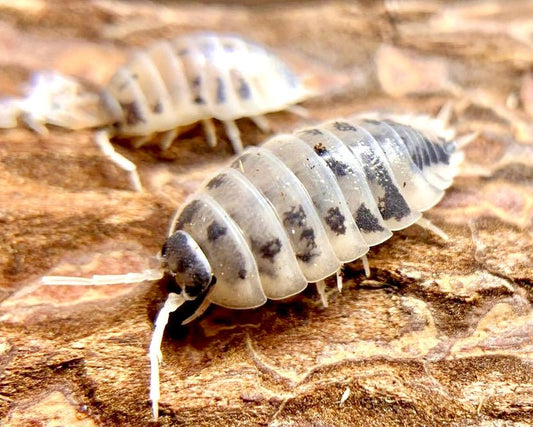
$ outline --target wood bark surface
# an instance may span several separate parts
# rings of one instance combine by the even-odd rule
[[[161,425],[379,426],[384,425],[439,425],[524,426],[533,424],[533,127],[533,5],[527,1],[487,1],[289,2],[249,1],[193,2],[59,1],[32,0],[0,3],[0,94],[15,96],[34,70],[54,69],[102,86],[133,49],[156,40],[199,30],[230,31],[267,45],[319,89],[320,94],[304,103],[312,118],[303,119],[285,112],[268,115],[275,132],[286,132],[313,122],[368,111],[436,115],[447,102],[452,108],[451,126],[460,134],[479,133],[468,147],[461,173],[442,201],[425,215],[451,236],[447,242],[414,225],[369,251],[371,278],[365,278],[360,261],[347,266],[342,294],[331,281],[329,308],[323,307],[313,285],[290,301],[272,302],[254,310],[236,311],[213,307],[200,320],[184,328],[170,325],[163,343]],[[150,425],[148,348],[155,314],[167,293],[167,282],[101,287],[43,287],[38,280],[45,275],[117,274],[147,269],[163,242],[171,214],[206,176],[230,160],[231,147],[219,126],[220,145],[209,149],[200,127],[194,128],[163,153],[155,145],[137,150],[126,143],[116,142],[115,149],[137,163],[146,193],[130,192],[126,174],[108,162],[92,142],[93,131],[52,128],[46,136],[21,127],[0,132],[0,424],[7,426],[37,426]],[[246,145],[258,144],[267,137],[245,119],[238,121]]]

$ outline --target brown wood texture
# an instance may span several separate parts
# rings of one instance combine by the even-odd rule
[[[133,48],[196,30],[231,31],[265,44],[307,78],[321,93],[303,104],[311,114],[309,121],[284,112],[268,115],[275,132],[289,131],[314,121],[368,111],[434,115],[449,101],[453,110],[451,125],[461,134],[479,132],[467,149],[461,175],[428,217],[450,235],[448,243],[416,226],[395,233],[392,239],[370,250],[371,279],[365,278],[359,261],[347,266],[344,288],[340,295],[331,282],[330,308],[323,308],[313,286],[289,301],[271,302],[255,310],[234,311],[213,307],[206,315],[186,328],[170,327],[163,344],[161,425],[379,426],[384,425],[440,425],[523,426],[533,424],[533,129],[533,5],[527,1],[265,2],[196,2],[57,1],[0,2],[0,94],[15,95],[34,70],[53,69],[102,85]],[[92,142],[92,130],[72,131],[52,127],[46,137],[21,127],[0,133],[0,424],[7,426],[150,425],[148,347],[155,313],[166,296],[165,282],[85,288],[40,286],[39,277],[52,274],[79,275],[140,271],[148,266],[164,240],[171,213],[208,175],[229,160],[232,151],[220,127],[221,145],[210,150],[200,128],[192,129],[164,153],[154,146],[137,150],[124,143],[115,144],[117,150],[137,163],[146,193],[129,192],[126,175],[107,161]],[[247,146],[267,138],[245,118],[238,123]]]

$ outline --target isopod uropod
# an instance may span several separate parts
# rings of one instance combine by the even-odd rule
[[[393,230],[400,230],[417,223],[447,238],[443,231],[421,217],[421,213],[438,203],[453,180],[463,155],[458,144],[390,120],[380,121],[354,118],[327,122],[286,135],[275,136],[258,147],[249,147],[228,166],[206,182],[177,212],[171,223],[168,237],[159,255],[162,268],[133,275],[77,279],[49,276],[43,280],[49,284],[95,284],[158,279],[168,272],[181,289],[180,293],[170,293],[164,306],[158,315],[149,352],[151,364],[151,390],[154,418],[158,415],[160,349],[163,333],[171,312],[196,302],[198,309],[186,322],[201,314],[211,303],[235,309],[246,309],[260,306],[270,299],[283,299],[300,292],[311,282],[317,282],[319,293],[324,294],[324,278],[336,274],[339,288],[343,285],[339,273],[343,264],[365,257],[369,248],[390,238]]]
[[[79,83],[54,72],[38,74],[30,93],[25,99],[8,100],[0,104],[4,117],[0,119],[0,127],[15,127],[18,115],[36,130],[44,130],[43,122],[73,129],[103,125],[108,126],[96,133],[95,140],[105,155],[130,174],[130,178],[135,189],[142,189],[135,165],[114,150],[109,141],[114,136],[129,137],[137,148],[154,139],[155,134],[160,134],[159,143],[163,150],[168,148],[178,135],[179,129],[197,122],[202,122],[209,145],[214,146],[217,142],[213,119],[222,121],[235,152],[242,152],[242,142],[235,120],[246,116],[265,132],[269,126],[264,114],[285,109],[301,112],[294,105],[309,96],[311,91],[305,88],[300,79],[277,57],[259,45],[245,40],[237,36],[211,33],[197,33],[168,40],[160,40],[147,48],[136,52],[125,65],[119,68],[99,95],[85,93]]]

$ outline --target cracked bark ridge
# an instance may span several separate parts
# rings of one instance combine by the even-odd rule
[[[405,113],[435,113],[448,101],[452,101],[452,124],[460,133],[479,132],[477,138],[465,149],[466,159],[461,174],[440,204],[426,215],[450,235],[449,243],[413,225],[369,252],[372,278],[365,278],[359,262],[346,267],[344,290],[339,294],[331,281],[329,309],[322,307],[313,287],[286,302],[271,302],[256,310],[236,311],[215,308],[185,329],[170,324],[163,346],[161,425],[487,425],[529,425],[533,423],[533,290],[533,160],[530,94],[531,88],[533,8],[527,1],[441,2],[370,2],[286,3],[277,8],[261,1],[196,4],[192,2],[136,4],[120,1],[111,3],[70,1],[7,3],[0,5],[1,94],[13,95],[32,71],[52,68],[102,85],[131,48],[159,38],[200,29],[236,32],[268,45],[299,71],[308,75],[323,95],[305,103],[313,118],[323,119],[376,109]],[[37,280],[44,275],[116,274],[146,269],[163,241],[172,210],[212,172],[228,160],[231,150],[227,143],[210,150],[198,128],[190,130],[164,154],[150,146],[138,151],[121,142],[114,146],[137,164],[148,193],[131,193],[124,173],[108,163],[92,143],[92,132],[52,129],[47,137],[20,128],[0,132],[0,423],[7,426],[52,425],[145,425],[150,422],[147,351],[154,316],[167,293],[166,282],[96,288],[42,287]],[[286,112],[270,115],[275,131],[286,131],[308,123]],[[245,119],[239,122],[246,144],[259,143],[265,136]]]

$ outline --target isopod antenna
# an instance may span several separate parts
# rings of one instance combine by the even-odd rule
[[[117,275],[94,275],[90,278],[63,276],[45,276],[41,278],[41,282],[45,285],[64,286],[100,286],[118,284],[124,284],[137,283],[145,281],[153,281],[162,279],[164,275],[164,271],[160,269],[147,269],[142,272],[137,273],[133,272]]]

